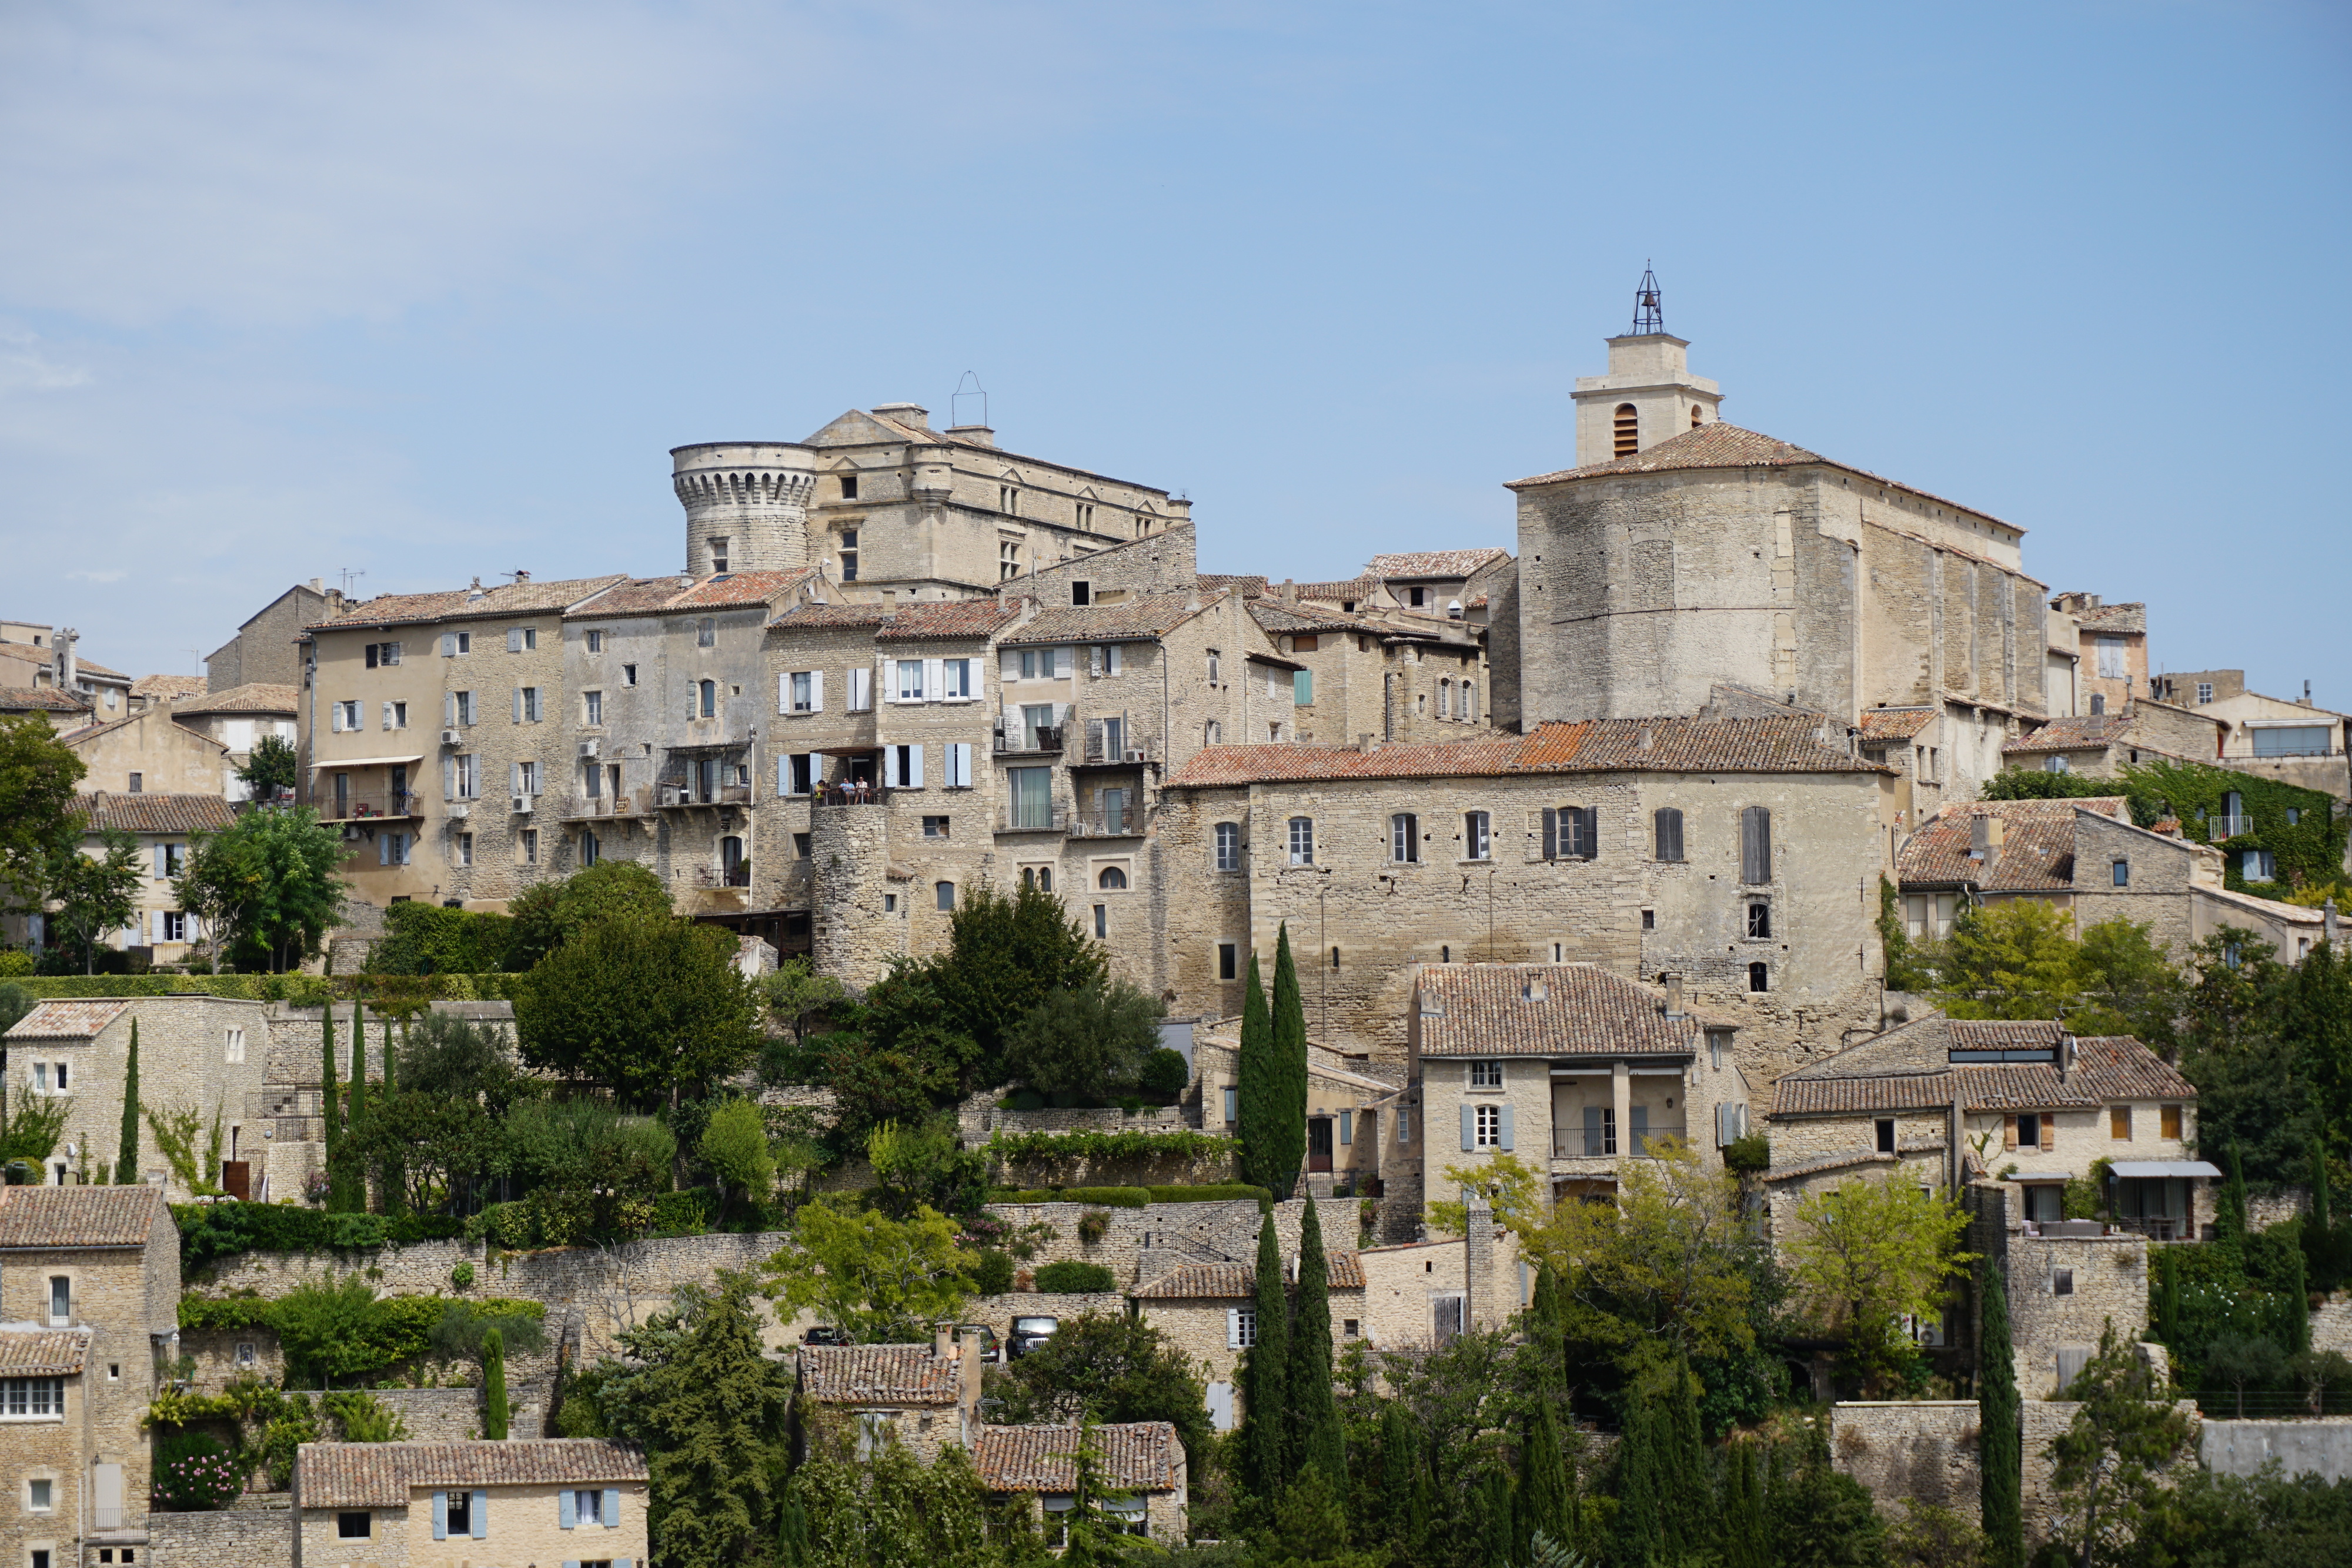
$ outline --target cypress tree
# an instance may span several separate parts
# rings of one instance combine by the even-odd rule
[[[1290,1413],[1297,1444],[1292,1469],[1320,1468],[1343,1502],[1349,1478],[1344,1442],[1333,1391],[1333,1357],[1328,1296],[1328,1264],[1323,1245],[1317,1207],[1311,1197],[1306,1203],[1293,1326],[1288,1352]]]
[[[1980,1417],[1980,1513],[1989,1545],[1988,1568],[2021,1568],[2024,1558],[2022,1536],[2021,1408],[2013,1364],[2013,1350],[2002,1270],[1997,1260],[1988,1259],[1979,1263],[1979,1290],[1982,1304],[1979,1388]]]
[[[493,1327],[485,1333],[482,1349],[484,1399],[483,1430],[485,1440],[502,1441],[508,1438],[509,1416],[507,1397],[502,1334]]]
[[[1538,1400],[1535,1416],[1528,1421],[1522,1449],[1520,1486],[1520,1529],[1530,1540],[1534,1531],[1541,1531],[1558,1543],[1568,1544],[1572,1537],[1572,1507],[1570,1484],[1563,1455],[1560,1435],[1549,1398]]]
[[[405,1214],[405,1160],[393,1155],[386,1159],[379,1182],[383,1212],[389,1217]],[[387,1101],[396,1092],[395,1051],[393,1036],[393,1019],[386,1014],[383,1019],[382,1071],[381,1095]]]
[[[1271,1176],[1278,1100],[1273,1079],[1271,1023],[1256,956],[1253,952],[1247,968],[1238,1052],[1238,1128],[1243,1176],[1247,1183],[1270,1187],[1277,1198],[1288,1196],[1286,1189],[1275,1188]]]
[[[1723,1471],[1723,1500],[1720,1508],[1722,1556],[1726,1568],[1774,1568],[1765,1512],[1760,1467],[1762,1459],[1754,1444],[1737,1443],[1727,1446]]]
[[[1418,1454],[1410,1416],[1402,1403],[1391,1401],[1381,1411],[1379,1505],[1382,1511],[1385,1537],[1393,1562],[1412,1562],[1418,1557],[1422,1521],[1415,1518],[1414,1504],[1420,1495]]]
[[[1273,1186],[1277,1197],[1287,1197],[1295,1189],[1305,1160],[1308,1088],[1307,1040],[1301,996],[1286,924],[1280,926],[1271,1002],[1271,1040],[1277,1097],[1274,1114],[1276,1143],[1269,1170],[1277,1180],[1264,1184]]]
[[[1549,1264],[1539,1267],[1527,1313],[1527,1340],[1537,1350],[1539,1387],[1549,1396],[1564,1398],[1567,1389],[1565,1333],[1557,1278]]]
[[[1289,1479],[1286,1397],[1289,1335],[1288,1309],[1274,1216],[1270,1211],[1263,1218],[1255,1277],[1255,1343],[1249,1350],[1246,1372],[1247,1405],[1243,1436],[1245,1481],[1255,1495],[1270,1500]]]
[[[349,1130],[355,1134],[361,1130],[365,1116],[367,1083],[363,1002],[354,999],[349,1090],[350,1107]]]
[[[1655,1448],[1655,1419],[1646,1391],[1637,1386],[1628,1389],[1623,1427],[1618,1451],[1619,1488],[1611,1560],[1615,1568],[1657,1568],[1664,1542],[1660,1515],[1662,1500]]]
[[[2248,1230],[2247,1197],[2240,1152],[2234,1143],[2228,1151],[2229,1176],[2223,1186],[2216,1209],[2216,1244],[2228,1249],[2233,1257],[2243,1258],[2243,1240]]]
[[[113,1178],[115,1185],[137,1185],[141,1178],[139,1165],[140,1092],[139,1042],[139,1019],[133,1016],[125,1075],[123,1105],[121,1124],[118,1155]]]
[[[340,1106],[335,1053],[333,1002],[330,998],[322,1007],[322,1107],[324,1121],[323,1137],[324,1148],[331,1172],[340,1140]]]
[[[1707,1463],[1697,1399],[1697,1380],[1683,1358],[1675,1365],[1672,1397],[1658,1411],[1663,1419],[1658,1472],[1662,1526],[1669,1554],[1678,1557],[1701,1548],[1713,1533],[1706,1516],[1710,1502]]]

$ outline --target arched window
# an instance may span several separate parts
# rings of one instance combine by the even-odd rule
[[[1465,722],[1477,722],[1476,689],[1474,684],[1465,681],[1461,687],[1461,716]]]
[[[1097,886],[1104,890],[1124,890],[1129,887],[1128,873],[1119,866],[1107,866],[1098,873]]]
[[[1701,426],[1704,422],[1704,414],[1703,408],[1699,405],[1694,403],[1691,413],[1691,428],[1696,429]]]
[[[1023,867],[1021,873],[1022,883],[1025,887],[1035,887],[1035,868],[1030,867]]]
[[[955,908],[955,883],[942,880],[935,884],[936,907],[941,911],[952,912]]]
[[[1639,449],[1638,426],[1638,413],[1633,404],[1626,403],[1616,407],[1613,419],[1614,455],[1621,457],[1634,455]]]
[[[1438,684],[1437,716],[1442,719],[1453,718],[1453,683],[1450,678],[1441,678]]]
[[[1215,869],[1221,872],[1234,872],[1240,870],[1240,846],[1238,823],[1222,822],[1214,826]]]

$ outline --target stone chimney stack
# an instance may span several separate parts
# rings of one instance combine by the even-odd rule
[[[1668,1019],[1677,1019],[1685,1016],[1684,998],[1684,978],[1679,975],[1670,974],[1663,977],[1665,994],[1664,1015]]]
[[[1990,877],[2001,854],[2005,825],[2002,818],[1989,811],[1972,813],[1970,858],[1979,862],[1979,877]]]
[[[60,627],[52,633],[57,651],[57,665],[60,689],[68,693],[78,691],[78,662],[76,651],[79,632],[75,629]]]
[[[1496,1236],[1491,1203],[1482,1192],[1465,1188],[1466,1212],[1465,1329],[1499,1325],[1508,1315],[1508,1310],[1498,1298],[1494,1283]]]

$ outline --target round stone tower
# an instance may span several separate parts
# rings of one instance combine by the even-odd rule
[[[698,579],[719,571],[793,570],[808,563],[806,510],[814,485],[814,451],[797,444],[741,442],[698,444],[672,449],[675,489],[687,513],[686,570]]]
[[[899,887],[886,911],[886,894],[892,892],[889,867],[888,811],[879,804],[814,804],[811,807],[811,859],[814,873],[812,962],[817,973],[833,977],[859,993],[882,977],[891,958],[904,955],[908,948],[908,886]]]

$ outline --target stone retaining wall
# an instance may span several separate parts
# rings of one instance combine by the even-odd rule
[[[2310,1473],[2330,1483],[2352,1478],[2352,1416],[2306,1419],[2257,1420],[2207,1419],[2203,1427],[2200,1456],[2207,1468],[2218,1473],[2242,1477],[2254,1475],[2264,1463],[2275,1459],[2288,1477]]]
[[[148,1514],[146,1520],[149,1542],[145,1556],[152,1568],[290,1568],[293,1556],[293,1532],[289,1492],[247,1495],[229,1509],[212,1511]]]
[[[1980,1482],[1979,1456],[1979,1408],[1977,1400],[1897,1402],[1838,1402],[1832,1410],[1832,1451],[1834,1467],[1860,1482],[1892,1513],[1901,1499],[1958,1510],[1972,1522],[1979,1519]]]
[[[2352,1290],[2339,1290],[2328,1297],[2322,1307],[2311,1316],[2311,1343],[2313,1350],[2323,1352],[2332,1350],[2352,1356]]]

